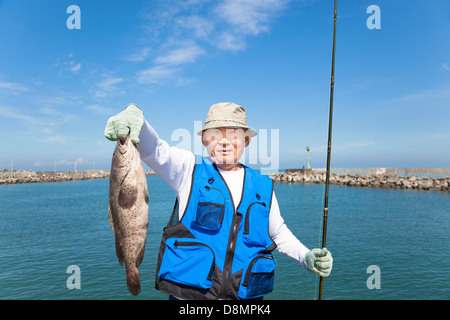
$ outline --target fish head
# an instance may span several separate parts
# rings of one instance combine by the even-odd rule
[[[130,136],[128,136],[125,141],[119,140],[117,142],[113,157],[113,161],[115,161],[115,165],[112,167],[123,167],[129,164],[130,162],[133,158],[135,156],[133,152],[135,148],[130,138]]]

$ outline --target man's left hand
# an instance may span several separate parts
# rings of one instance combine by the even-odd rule
[[[318,274],[323,277],[327,277],[331,273],[333,261],[333,259],[330,251],[325,248],[321,249],[313,249],[309,251],[306,255],[305,260],[305,268],[310,271]]]

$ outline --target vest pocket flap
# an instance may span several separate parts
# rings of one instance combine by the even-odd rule
[[[245,215],[245,220],[243,236],[244,242],[249,245],[264,246],[271,244],[267,243],[268,234],[268,219],[269,211],[265,203],[255,202],[249,206]]]
[[[215,264],[215,257],[214,253],[210,247],[197,239],[187,238],[169,238],[166,242],[166,247],[158,276],[163,279],[190,286],[206,289],[211,288]]]
[[[239,297],[244,299],[255,298],[260,297],[272,291],[274,283],[274,271],[277,263],[272,255],[259,255],[251,261],[247,268],[243,277],[241,285],[238,293]]]

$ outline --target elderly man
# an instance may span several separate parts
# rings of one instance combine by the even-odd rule
[[[178,299],[260,299],[273,289],[275,267],[277,263],[271,253],[275,249],[299,262],[308,270],[325,277],[330,274],[332,267],[332,255],[327,249],[307,249],[291,232],[282,219],[271,179],[238,162],[243,152],[257,132],[247,125],[244,107],[228,102],[211,105],[203,129],[199,132],[209,157],[195,156],[192,152],[172,147],[159,138],[154,129],[144,120],[143,111],[135,105],[128,105],[124,111],[109,119],[105,131],[105,136],[111,140],[125,140],[128,134],[139,149],[142,160],[175,190],[177,197],[173,212],[162,238],[156,274],[156,288]]]

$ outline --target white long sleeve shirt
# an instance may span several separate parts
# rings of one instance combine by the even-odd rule
[[[178,213],[180,220],[188,201],[192,179],[192,174],[196,160],[195,156],[192,152],[174,147],[169,146],[167,142],[159,138],[156,132],[146,120],[139,136],[140,142],[137,146],[143,161],[175,191],[178,199],[179,207]],[[304,265],[305,254],[310,250],[298,240],[287,227],[281,215],[275,194],[273,193],[271,206],[269,216],[269,235],[276,245],[278,251],[299,262]],[[242,190],[244,174],[244,170],[242,169],[235,171],[225,171],[219,169],[229,188],[233,199],[240,199]],[[235,206],[239,201],[234,201]]]

